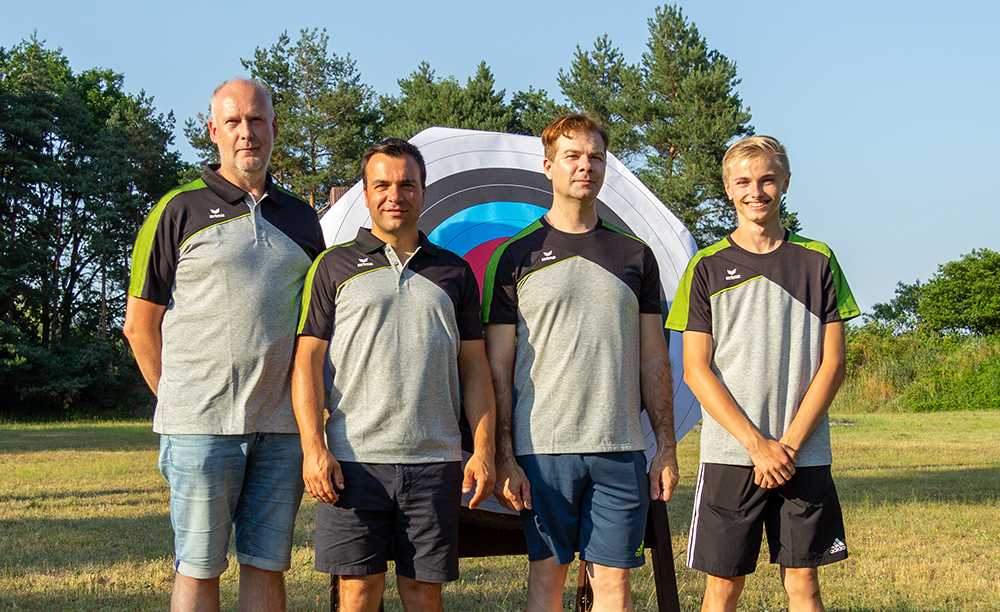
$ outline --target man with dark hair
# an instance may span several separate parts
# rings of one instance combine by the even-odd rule
[[[479,291],[472,269],[462,258],[431,243],[416,227],[425,192],[426,171],[419,151],[407,141],[392,139],[371,146],[361,163],[365,197],[372,221],[372,230],[361,228],[353,241],[330,248],[317,259],[309,273],[304,294],[293,376],[293,402],[303,441],[305,487],[318,501],[316,521],[316,570],[340,576],[340,609],[344,612],[376,611],[384,589],[388,544],[393,545],[399,595],[406,612],[441,611],[441,584],[458,578],[457,532],[462,493],[475,490],[470,509],[487,497],[493,488],[493,394],[478,314]],[[460,398],[473,433],[475,449],[463,472],[461,467]],[[323,426],[324,362],[327,357],[333,381],[325,430]]]
[[[683,332],[685,380],[702,405],[701,461],[688,548],[688,566],[707,573],[703,612],[735,612],[747,575],[756,570],[763,531],[766,527],[771,562],[779,565],[791,612],[822,612],[817,567],[848,557],[842,514],[830,469],[832,459],[827,411],[845,375],[845,321],[861,314],[833,253],[825,244],[796,235],[780,226],[780,204],[791,177],[786,149],[772,136],[752,136],[733,144],[723,157],[722,180],[738,216],[738,226],[728,237],[694,255],[680,283],[667,326]]]
[[[552,182],[553,200],[550,212],[499,247],[491,258],[484,283],[483,308],[488,356],[497,400],[497,497],[506,507],[520,511],[529,553],[528,612],[562,610],[562,596],[567,570],[578,546],[594,589],[594,611],[631,610],[629,569],[643,564],[646,517],[649,498],[668,500],[677,481],[669,356],[662,327],[659,271],[650,247],[598,217],[595,203],[605,175],[608,134],[586,115],[567,115],[551,123],[542,134],[545,173]],[[645,405],[658,445],[647,477],[640,409]],[[516,395],[516,408],[511,393],[512,378]]]
[[[171,610],[219,610],[219,577],[228,566],[226,556],[230,534],[235,524],[241,610],[285,610],[283,572],[289,568],[294,520],[302,495],[300,442],[292,408],[290,383],[296,321],[305,275],[324,244],[316,214],[305,202],[275,184],[267,169],[278,124],[266,88],[254,81],[239,79],[221,84],[212,95],[209,133],[219,149],[221,164],[206,166],[201,178],[169,193],[152,209],[135,242],[124,330],[143,375],[158,399],[152,428],[161,435],[160,469],[170,486],[171,521],[175,534],[175,574]]]

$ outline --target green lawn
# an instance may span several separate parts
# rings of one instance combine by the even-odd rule
[[[997,611],[1000,605],[1000,412],[847,415],[834,420],[834,469],[845,510],[851,556],[846,562],[820,570],[828,610],[877,611]],[[172,535],[169,524],[167,488],[157,469],[157,439],[146,423],[0,425],[0,610],[165,610],[172,578]],[[451,610],[521,610],[523,605],[526,562],[524,557],[462,560],[462,579],[445,588],[445,608]],[[682,567],[697,463],[697,431],[680,443],[681,482],[669,507],[682,609],[698,610],[704,577]],[[328,610],[328,578],[312,570],[313,502],[305,499],[298,521],[292,569],[287,575],[290,610]],[[741,610],[784,610],[776,569],[764,563],[749,581]],[[656,610],[650,564],[632,572],[636,610]],[[223,608],[236,610],[236,574],[231,568],[223,577]],[[402,610],[390,586],[387,610]],[[569,603],[574,588],[565,591]]]

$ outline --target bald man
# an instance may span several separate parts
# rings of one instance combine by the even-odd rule
[[[175,577],[170,610],[219,610],[219,576],[228,568],[227,551],[233,525],[238,565],[240,610],[285,611],[283,572],[289,568],[294,522],[303,491],[302,453],[290,395],[291,367],[298,312],[306,272],[325,245],[316,214],[304,201],[276,185],[267,169],[278,125],[268,91],[258,82],[239,79],[220,84],[211,98],[210,136],[218,147],[220,163],[206,166],[200,179],[171,191],[153,208],[138,235],[134,249],[124,330],[144,378],[157,397],[152,429],[160,435],[160,469],[169,484],[171,523],[175,533]]]

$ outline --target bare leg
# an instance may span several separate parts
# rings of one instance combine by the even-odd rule
[[[569,565],[557,565],[553,557],[530,562],[528,583],[526,612],[563,612],[563,591]]]
[[[357,576],[340,576],[340,612],[376,612],[382,600],[385,584],[385,573],[371,575]]]
[[[587,572],[590,579],[594,594],[594,600],[592,612],[633,612],[630,588],[630,574],[628,569],[610,567],[588,562],[587,567]]]
[[[789,612],[824,612],[824,607],[821,598],[817,568],[789,568],[782,566],[780,569],[782,584],[789,598]]]
[[[172,591],[170,608],[171,612],[206,612],[220,610],[219,578],[205,579],[196,579],[176,573]]]
[[[286,597],[283,578],[283,572],[267,571],[248,565],[240,564],[239,591],[239,612],[284,612],[286,608]]]
[[[708,575],[706,583],[706,591],[702,606],[702,612],[736,612],[737,604],[745,583],[745,576],[733,577],[723,577]]]
[[[406,612],[443,612],[441,592],[443,586],[439,583],[428,583],[397,575],[397,587],[403,607]]]

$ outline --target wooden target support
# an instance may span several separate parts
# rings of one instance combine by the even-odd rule
[[[648,511],[645,542],[651,552],[658,609],[661,612],[680,612],[669,523],[665,502],[652,500]],[[468,515],[490,515],[490,513],[464,511],[470,514],[464,515],[459,527],[459,556],[464,558],[518,555],[527,555],[525,540],[520,534],[512,537],[516,529],[486,526]],[[585,570],[585,564],[581,563],[578,581],[576,612],[588,612],[592,605],[592,594]],[[330,612],[339,612],[339,576],[332,575],[330,587]],[[383,606],[378,609],[383,612]]]

